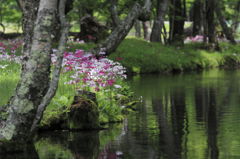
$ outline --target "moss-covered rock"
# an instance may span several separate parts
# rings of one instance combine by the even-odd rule
[[[74,100],[70,106],[62,106],[60,110],[50,111],[44,114],[43,120],[41,122],[40,129],[45,130],[75,130],[98,129],[100,128],[99,123],[99,117],[98,106],[95,93],[93,93],[86,91],[80,91],[79,89],[78,94],[74,96]]]
[[[70,107],[70,111],[68,115],[69,117],[68,121],[68,125],[69,129],[73,130],[78,129],[96,129],[100,127],[99,124],[99,115],[98,108],[97,104],[96,97],[95,93],[84,91],[78,91],[78,96],[77,94],[74,98],[73,104]]]

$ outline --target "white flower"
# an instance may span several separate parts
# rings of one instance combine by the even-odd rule
[[[4,69],[9,65],[0,65],[0,69]]]
[[[115,83],[114,87],[118,89],[121,88],[123,87],[120,85],[116,85]]]

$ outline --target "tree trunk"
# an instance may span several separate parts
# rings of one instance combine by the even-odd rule
[[[234,33],[236,32],[239,26],[240,20],[239,21],[240,15],[240,1],[239,1],[235,3],[237,4],[236,5],[234,9],[235,9],[235,14],[232,25],[231,27]]]
[[[24,4],[23,0],[16,0],[18,6],[21,11],[23,11],[23,2]]]
[[[138,38],[142,37],[141,36],[141,25],[139,20],[136,20],[134,25],[135,29],[135,36]]]
[[[210,45],[210,47],[214,47],[215,49],[216,41],[216,35],[215,24],[215,20],[214,16],[215,8],[216,3],[215,0],[208,0],[207,3],[206,16],[207,16],[208,32],[208,42]]]
[[[50,82],[50,84],[47,93],[46,93],[37,109],[37,111],[35,117],[35,118],[31,127],[31,133],[34,134],[34,133],[37,129],[37,127],[41,120],[44,112],[46,108],[50,103],[51,100],[54,96],[57,90],[61,71],[62,67],[63,56],[65,49],[65,47],[67,40],[70,26],[67,21],[65,15],[69,12],[65,10],[69,1],[67,0],[60,0],[58,9],[60,24],[61,31],[60,29],[61,35],[59,41],[57,54],[56,52],[57,60],[54,69],[52,73],[52,79]]]
[[[120,23],[120,19],[118,15],[117,6],[118,0],[112,0],[110,1],[111,5],[109,8],[109,10],[111,14],[112,24],[112,28],[113,28],[117,27]]]
[[[142,9],[142,11],[138,18],[139,20],[144,22],[149,21],[150,21],[151,13],[151,8],[152,4],[151,0],[144,0],[144,5]]]
[[[102,52],[103,51],[108,55],[114,51],[116,50],[116,49],[122,41],[127,35],[132,27],[135,21],[141,14],[144,10],[143,6],[142,8],[138,3],[135,3],[135,4],[128,15],[127,16],[118,26],[119,27],[115,28],[108,38],[102,43],[92,50],[90,51],[96,54],[98,57],[98,53]]]
[[[233,33],[231,29],[232,28],[229,28],[226,22],[226,20],[223,15],[220,7],[220,2],[217,2],[216,6],[216,10],[215,11],[220,24],[226,37],[232,44],[236,44],[236,42],[234,38]]]
[[[203,27],[204,31],[203,29],[204,33],[204,43],[207,43],[208,39],[208,30],[207,15],[207,0],[202,0],[203,4],[202,10],[203,14]]]
[[[142,22],[142,26],[144,35],[144,39],[147,40],[149,39],[148,36],[149,38],[148,25],[146,21],[144,22]]]
[[[36,114],[37,109],[43,98],[46,93],[49,86],[50,74],[50,69],[51,59],[50,54],[52,51],[52,47],[51,43],[52,41],[51,34],[53,31],[53,24],[55,20],[56,16],[57,8],[57,0],[41,0],[35,25],[32,44],[31,46],[30,57],[21,73],[21,78],[16,89],[15,94],[10,100],[7,112],[9,117],[5,121],[1,121],[0,138],[0,143],[5,141],[20,141],[25,142],[31,140],[30,133],[31,126]],[[25,39],[28,44],[29,39]],[[33,4],[28,4],[31,6]]]
[[[154,21],[154,22],[150,38],[151,43],[152,42],[160,42],[161,40],[161,33],[164,23],[164,17],[168,7],[168,0],[158,0],[157,3],[157,15]]]
[[[192,35],[194,36],[198,35],[202,35],[202,21],[203,17],[202,8],[203,6],[201,0],[195,0],[193,8],[193,30]]]
[[[39,6],[39,0],[31,1],[33,0],[28,0],[22,1],[24,0],[18,0],[19,5],[21,9],[23,12],[23,16],[22,20],[23,26],[23,32],[24,40],[23,51],[25,58],[23,59],[27,61],[30,55],[31,48],[33,35],[34,26],[36,19]]]
[[[179,45],[183,45],[184,36],[183,38],[184,31],[185,15],[185,1],[183,0],[172,0],[172,4],[173,6],[170,12],[170,31],[169,42],[170,44]]]

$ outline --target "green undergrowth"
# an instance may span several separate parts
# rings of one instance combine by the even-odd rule
[[[217,52],[218,51],[209,51],[205,50],[203,44],[199,43],[193,43],[187,44],[183,47],[178,47],[168,46],[162,45],[158,43],[151,43],[143,40],[131,38],[133,39],[125,39],[115,52],[109,57],[112,59],[119,60],[130,72],[141,73],[161,73],[176,72],[192,70],[196,70],[208,68],[221,67],[232,67],[239,66],[240,62],[240,45],[233,45],[226,43],[221,43],[220,46],[221,50]]]
[[[183,47],[164,46],[158,43],[150,43],[143,40],[133,38],[124,40],[117,50],[110,57],[111,59],[118,60],[131,72],[140,73],[167,73],[177,71],[197,70],[206,68],[225,67],[233,67],[240,66],[240,45],[233,45],[226,43],[221,43],[220,46],[221,50],[219,52],[213,51],[206,51],[201,43],[187,44]],[[128,107],[130,112],[134,101],[128,100],[132,95],[128,86],[127,83],[123,83],[122,88],[117,91],[101,92],[97,93],[97,98],[99,106],[100,116],[100,122],[104,123],[122,121],[124,117],[123,113]],[[63,114],[68,112],[76,91],[76,86],[63,84],[69,80],[69,76],[67,74],[61,76],[58,90],[55,96],[45,112],[44,117],[41,123],[43,125],[48,125],[50,121],[60,120]],[[13,93],[19,79],[20,69],[20,65],[9,62],[0,62],[0,66],[7,68],[1,69],[0,67],[0,105],[5,105]],[[94,44],[82,44],[70,43],[68,46],[68,51],[73,51],[77,49],[81,49],[88,50],[94,46]]]
[[[118,122],[124,120],[124,113],[127,109],[128,113],[132,109],[124,108],[128,106],[130,107],[132,102],[130,99],[133,93],[131,92],[129,87],[126,82],[120,81],[117,83],[122,85],[122,87],[116,90],[112,89],[112,91],[106,90],[108,91],[103,90],[97,93],[97,98],[99,113],[99,121],[103,124],[111,122]],[[64,83],[70,80],[69,74],[63,74],[60,79],[58,89],[55,96],[45,111],[41,124],[43,127],[48,125],[52,122],[62,120],[66,120],[66,113],[68,113],[74,97],[76,95],[77,85],[69,85]],[[0,66],[6,68],[0,68],[0,106],[5,105],[13,94],[20,77],[20,65],[12,62],[0,61]]]
[[[124,118],[125,114],[131,112],[134,105],[137,101],[132,101],[133,94],[134,93],[130,91],[130,88],[126,82],[122,81],[117,83],[121,83],[122,87],[117,90],[115,90],[109,91],[109,89],[101,91],[96,93],[99,113],[99,120],[100,124],[103,124],[115,122],[121,122]],[[70,107],[73,101],[74,96],[76,95],[76,91],[77,87],[74,85],[69,85],[63,84],[70,78],[66,75],[63,76],[61,76],[58,89],[56,94],[47,108],[45,112],[42,120],[40,124],[41,127],[47,127],[51,124],[56,122],[57,123],[62,120],[68,120],[64,118],[67,118],[66,113],[70,112]]]
[[[0,61],[0,106],[1,106],[7,103],[8,99],[10,98],[13,93],[20,75],[20,68],[18,64],[12,62]]]

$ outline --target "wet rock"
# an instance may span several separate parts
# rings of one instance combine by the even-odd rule
[[[63,106],[61,110],[55,111],[50,111],[45,114],[43,119],[41,122],[40,131],[51,130],[73,130],[71,131],[80,130],[92,130],[101,129],[99,122],[99,117],[98,106],[96,98],[96,94],[91,92],[80,90],[78,90],[76,97],[75,95],[71,106]]]
[[[96,94],[91,92],[80,90],[79,90],[77,95],[74,98],[74,100],[70,108],[70,111],[68,115],[69,117],[68,122],[68,126],[70,130],[92,129],[98,129],[100,128],[99,123],[99,117],[98,106],[96,98]]]

